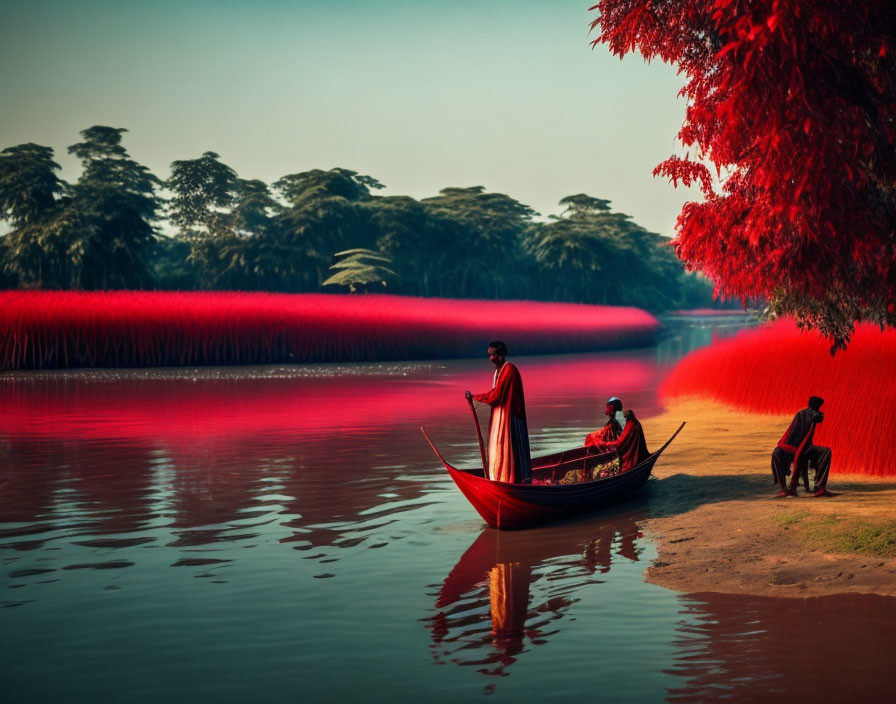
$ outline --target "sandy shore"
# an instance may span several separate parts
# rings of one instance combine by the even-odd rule
[[[688,425],[663,455],[653,472],[659,481],[650,483],[648,517],[642,528],[658,543],[659,556],[646,572],[647,581],[679,591],[739,593],[770,596],[815,596],[846,592],[872,593],[896,596],[896,481],[837,473],[835,456],[828,488],[838,495],[822,499],[803,497],[776,499],[769,466],[771,451],[793,416],[748,415],[705,400],[676,400],[665,414],[643,421],[651,449],[685,420]]]

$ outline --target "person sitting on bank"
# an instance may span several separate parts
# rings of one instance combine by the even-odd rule
[[[782,436],[772,454],[771,463],[774,480],[781,487],[777,497],[797,496],[796,490],[799,479],[802,475],[808,494],[808,469],[811,465],[815,470],[814,480],[815,486],[811,493],[813,497],[833,496],[826,488],[832,456],[830,448],[812,444],[816,426],[823,421],[824,415],[819,409],[825,400],[816,396],[810,396],[807,407],[797,412],[788,428]],[[791,462],[794,467],[789,487],[785,479],[790,472]]]
[[[585,439],[585,446],[594,446],[600,448],[607,443],[618,439],[621,435],[623,431],[622,427],[616,418],[616,414],[623,411],[623,405],[620,399],[614,396],[607,400],[604,413],[609,419],[607,423],[601,428],[587,435]]]
[[[633,410],[629,409],[623,414],[626,421],[624,429],[618,439],[605,443],[606,448],[618,450],[620,462],[620,472],[628,471],[646,459],[649,454],[644,436],[643,429]]]

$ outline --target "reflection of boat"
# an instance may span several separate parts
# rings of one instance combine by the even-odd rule
[[[522,533],[485,530],[479,534],[444,580],[436,599],[436,613],[426,621],[431,631],[431,652],[437,663],[451,662],[463,666],[474,666],[487,676],[507,676],[510,667],[527,647],[543,644],[560,630],[559,622],[578,600],[577,593],[591,585],[599,584],[618,557],[637,562],[640,551],[637,541],[641,534],[630,506],[624,510],[594,521],[579,521],[572,525],[553,525]]]
[[[509,529],[526,527],[537,522],[565,516],[613,501],[634,491],[646,482],[657,459],[686,424],[682,424],[662,447],[630,470],[609,477],[569,484],[528,484],[499,482],[486,479],[482,468],[466,470],[456,469],[444,459],[423,429],[424,435],[458,487],[489,525],[496,528]],[[614,452],[597,453],[592,446],[578,448],[532,459],[532,480],[552,478],[556,480],[573,470],[589,470],[616,457]]]

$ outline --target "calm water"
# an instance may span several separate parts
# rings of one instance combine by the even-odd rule
[[[510,534],[488,530],[447,477],[417,429],[424,424],[448,457],[463,466],[476,464],[479,455],[463,390],[484,391],[492,382],[488,361],[465,361],[298,367],[0,375],[0,663],[4,701],[382,701],[555,700],[576,696],[592,701],[826,700],[882,696],[896,638],[896,600],[859,595],[799,601],[681,594],[643,583],[642,572],[657,553],[639,531],[660,482],[654,481],[621,507],[573,522]],[[517,358],[526,388],[533,452],[547,452],[578,443],[597,425],[606,396],[616,394],[646,417],[661,410],[655,391],[669,365],[687,350],[732,330],[697,321],[681,325],[655,349],[580,356]]]

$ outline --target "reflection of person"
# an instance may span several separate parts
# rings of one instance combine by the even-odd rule
[[[831,462],[831,450],[825,447],[814,445],[812,441],[817,424],[823,421],[824,415],[819,409],[825,401],[816,395],[809,398],[808,407],[798,411],[773,452],[771,462],[773,475],[776,483],[780,486],[779,497],[796,496],[796,488],[801,475],[808,493],[808,469],[811,465],[815,470],[815,485],[812,495],[816,497],[831,496],[826,488]],[[793,466],[793,474],[788,487],[786,477],[790,472],[791,462]]]
[[[512,482],[531,482],[531,464],[523,388],[520,373],[513,364],[506,362],[507,347],[503,341],[489,342],[488,352],[489,358],[496,368],[493,387],[490,391],[476,395],[466,392],[466,397],[491,406],[488,447],[489,476],[493,481]]]
[[[606,403],[604,414],[610,419],[603,427],[589,434],[585,439],[585,446],[595,446],[599,447],[608,442],[616,440],[619,438],[622,432],[622,427],[616,419],[617,412],[621,412],[623,407],[621,400],[616,397],[611,397]]]
[[[620,458],[621,472],[627,471],[645,459],[649,455],[642,427],[635,415],[633,410],[629,409],[624,414],[626,425],[620,437],[616,440],[605,443],[608,449],[617,449]]]
[[[593,581],[582,577],[608,572],[621,561],[638,561],[641,550],[638,542],[642,535],[634,515],[622,511],[604,522],[583,521],[540,529],[535,536],[526,531],[481,531],[444,580],[435,603],[436,612],[428,619],[435,661],[441,665],[447,661],[462,666],[472,666],[487,676],[507,676],[519,653],[546,643],[561,627],[549,625],[570,613],[571,607],[578,602],[577,593]],[[544,582],[545,569],[549,569],[553,579]],[[483,614],[488,614],[491,627],[484,623]]]
[[[523,639],[529,599],[529,588],[532,578],[530,565],[518,563],[497,563],[489,570],[489,587],[492,643],[503,650],[506,655],[515,655],[523,651]]]

